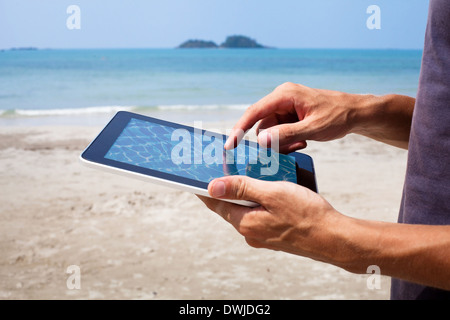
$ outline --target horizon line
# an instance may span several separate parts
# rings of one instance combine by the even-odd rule
[[[385,47],[381,48],[379,47],[273,47],[273,46],[261,48],[189,48],[167,47],[65,47],[47,47],[25,46],[13,46],[15,47],[1,48],[0,47],[0,51],[22,51],[45,50],[128,50],[147,50],[151,49],[160,50],[176,49],[183,50],[238,50],[246,49],[259,50],[268,50],[272,49],[281,50],[404,50],[408,50],[423,51],[423,48],[407,48]]]

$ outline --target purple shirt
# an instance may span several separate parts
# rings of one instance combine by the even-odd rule
[[[450,0],[430,0],[428,18],[419,84],[412,124],[409,145],[407,170],[398,222],[402,223],[436,225],[450,225],[450,219]],[[391,292],[391,299],[450,299],[450,291],[446,291],[411,283],[397,279],[392,279]],[[427,268],[427,261],[423,261],[423,268]]]

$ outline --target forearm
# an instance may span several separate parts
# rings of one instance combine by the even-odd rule
[[[335,242],[339,247],[336,254],[333,258],[335,264],[349,271],[357,273],[366,273],[367,267],[371,265],[377,265],[380,269],[382,274],[389,276],[446,290],[450,290],[450,226],[415,225],[370,221],[343,217],[340,227],[336,229],[336,237]]]
[[[357,99],[354,109],[351,132],[358,134],[395,146],[402,148],[407,149],[408,145],[415,99],[407,96],[390,94],[382,96],[364,95],[360,95]]]

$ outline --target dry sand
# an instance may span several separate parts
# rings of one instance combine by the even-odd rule
[[[249,247],[238,233],[214,213],[208,210],[198,198],[191,194],[87,168],[78,163],[78,155],[102,128],[94,127],[6,127],[0,128],[0,298],[5,299],[389,299],[390,278],[382,277],[381,288],[372,290],[367,287],[368,274],[356,275],[323,263],[285,253]],[[349,136],[341,140],[325,143],[310,143],[305,152],[314,157],[320,193],[338,210],[348,215],[372,220],[396,221],[406,166],[406,152],[359,136]],[[67,268],[72,265],[80,266],[81,289],[67,288]],[[208,127],[224,129],[230,126],[219,122]]]

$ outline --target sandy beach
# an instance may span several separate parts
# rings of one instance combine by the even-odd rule
[[[198,198],[191,194],[83,167],[78,160],[80,153],[102,128],[95,126],[46,126],[24,127],[0,127],[0,229],[0,299],[389,299],[390,278],[382,277],[381,288],[372,290],[367,287],[368,274],[355,275],[330,265],[304,258],[283,253],[249,247],[238,233],[214,213],[208,210]],[[315,162],[320,193],[340,212],[360,218],[396,222],[406,165],[407,152],[358,136],[352,135],[340,140],[326,143],[311,142],[304,152],[312,156]],[[80,266],[81,289],[69,289],[67,268],[72,265]],[[210,123],[206,128],[231,128],[231,123]]]

